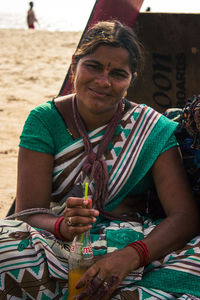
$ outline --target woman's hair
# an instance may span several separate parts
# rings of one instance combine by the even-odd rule
[[[118,21],[114,20],[115,21],[105,21],[99,22],[95,25],[85,34],[78,47],[73,57],[73,69],[75,70],[78,62],[81,58],[87,55],[92,53],[100,46],[109,46],[118,48],[122,48],[126,49],[129,53],[130,59],[130,65],[133,78],[136,71],[137,73],[141,70],[143,63],[143,54],[142,47],[132,29],[124,25]]]

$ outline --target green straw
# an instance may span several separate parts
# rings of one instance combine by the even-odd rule
[[[88,182],[85,183],[85,184],[84,199],[87,200],[88,192]],[[83,242],[84,234],[86,233],[82,233],[81,236],[81,244]],[[79,260],[79,268],[80,266],[80,261],[81,257]],[[82,249],[81,250],[82,252]]]
[[[86,182],[85,185],[85,189],[84,196],[85,200],[87,200],[88,192],[88,182]]]

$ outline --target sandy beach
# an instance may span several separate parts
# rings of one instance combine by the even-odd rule
[[[36,106],[57,96],[61,87],[69,66],[71,58],[81,36],[81,32],[52,32],[36,30],[0,29],[0,45],[1,69],[0,76],[0,93],[1,97],[0,104],[0,219],[5,217],[16,193],[17,171],[17,159],[19,139],[24,123],[30,110]]]

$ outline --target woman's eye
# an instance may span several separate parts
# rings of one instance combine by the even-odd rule
[[[87,67],[94,70],[98,70],[101,68],[99,66],[91,64],[86,64]]]
[[[127,77],[124,73],[118,72],[112,72],[112,76],[116,78],[121,78],[122,79]]]

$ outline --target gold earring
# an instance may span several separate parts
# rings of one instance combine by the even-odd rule
[[[76,75],[72,74],[71,74],[70,78],[71,76],[70,80],[72,85],[74,85],[74,82],[75,76]]]
[[[75,77],[73,73],[71,76],[71,81],[73,82]]]
[[[124,99],[127,95],[127,91],[125,91],[123,95],[123,97]]]

